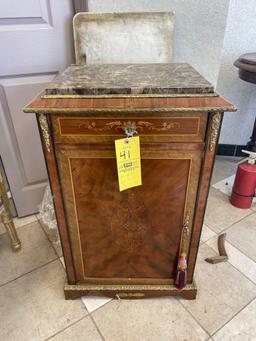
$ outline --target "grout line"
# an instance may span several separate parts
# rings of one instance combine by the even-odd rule
[[[255,300],[256,300],[256,297],[254,297],[254,298],[250,300],[247,304],[236,312],[226,323],[219,328],[212,334],[211,333],[211,337],[212,337],[218,333],[216,332],[218,332],[223,328],[230,322],[241,312],[249,305]]]
[[[42,225],[39,219],[37,219],[38,222],[42,230],[51,246],[54,251],[55,255],[59,258],[63,256],[64,255],[60,256],[59,256],[54,246],[53,245],[53,244],[45,230]],[[66,269],[65,270],[66,272]]]
[[[58,260],[57,258],[56,258],[52,260],[31,270],[7,282],[0,285],[0,289],[1,288],[21,278],[35,271],[37,271],[37,270],[42,268]]]
[[[16,229],[18,234],[19,234],[18,231],[19,229],[31,224],[36,223],[34,222],[38,222],[37,217],[34,221],[27,223],[23,225],[17,226],[15,226],[14,222],[13,222],[15,229],[15,231]],[[5,235],[7,235],[7,232],[4,225],[2,221],[0,221],[0,224],[3,225],[4,232],[0,233],[0,238]],[[15,217],[13,218],[11,219],[13,220],[15,218],[17,218]],[[17,219],[19,219],[18,217]],[[22,219],[21,217],[20,219]]]
[[[206,228],[209,228],[215,235],[208,238],[207,240],[203,241],[202,241],[200,237],[200,245],[202,245],[209,241],[211,239],[219,235],[208,225],[204,223],[202,224],[208,227]],[[202,225],[202,229],[203,231],[203,227]],[[201,234],[202,236],[202,233]]]
[[[240,248],[236,246],[231,242],[228,240],[226,241],[230,244],[245,256],[249,259],[255,263],[256,263],[256,261],[252,258],[244,253]]]
[[[256,300],[256,293],[255,296],[244,306],[240,309],[228,320],[212,334],[210,334],[207,332],[208,335],[210,335],[210,338],[214,335],[227,324],[237,315],[251,303],[255,300]],[[229,264],[231,266],[255,286],[256,286],[256,283],[254,282],[238,269],[228,261],[227,261]],[[206,244],[208,247],[216,253],[216,252],[210,245]],[[194,318],[203,329],[205,330],[197,320],[195,317]],[[180,302],[185,309],[189,312],[184,305]],[[192,313],[191,316],[193,317]]]
[[[89,313],[89,316],[94,325],[103,341],[105,341],[105,339],[99,328],[92,315]]]
[[[115,299],[110,297],[111,299],[111,300],[103,304],[95,309],[91,312],[88,312],[91,314],[97,311],[106,305],[114,300]],[[83,303],[85,306],[85,307],[87,306]],[[89,297],[91,296],[86,296]],[[85,297],[84,295],[83,297]],[[100,297],[99,295],[98,297]]]
[[[232,227],[236,224],[240,222],[244,219],[250,216],[255,213],[256,213],[256,212],[251,210],[251,212],[247,215],[240,219],[235,222],[234,222],[230,225],[219,232],[217,232],[214,230],[213,229],[211,226],[206,224],[210,229],[218,235],[223,234],[221,233],[227,232],[228,229]]]
[[[51,339],[57,335],[62,333],[64,331],[68,329],[76,324],[82,320],[87,318],[90,315],[88,314],[85,316],[84,316],[81,318],[72,323],[61,330],[55,333],[49,337],[43,340],[46,341],[47,341]]]
[[[211,336],[209,332],[205,329],[197,319],[182,303],[182,299],[180,298],[173,297],[181,304],[181,305],[188,313],[193,319],[202,329],[203,330],[205,331],[208,336],[209,337],[205,340],[208,340]]]
[[[237,271],[241,274],[255,286],[256,286],[256,283],[253,281],[242,272],[236,267],[231,263],[229,262],[229,258],[227,261],[230,265],[231,266]],[[215,251],[211,246],[207,244],[207,246],[213,250],[214,252],[218,254],[219,253]],[[256,299],[256,296],[255,297]]]
[[[252,258],[245,253],[238,247],[228,240],[225,241],[231,245],[246,257],[252,261],[254,263],[256,263],[255,259]],[[215,236],[214,236],[207,240],[208,241],[213,238],[217,237],[219,235]],[[211,246],[207,244],[208,246],[212,248]],[[232,265],[231,262],[230,264]]]
[[[65,272],[66,274],[66,269],[64,265],[60,259],[61,257],[58,258],[58,259],[61,264],[61,265]]]

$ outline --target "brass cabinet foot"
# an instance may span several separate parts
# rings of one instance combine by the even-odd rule
[[[74,285],[66,283],[64,289],[65,299],[76,299],[86,295],[101,296],[105,296],[113,298],[126,299],[137,299],[154,297],[169,296],[173,296],[180,297],[184,299],[192,300],[196,298],[197,290],[195,283],[188,284],[185,288],[181,290],[177,289],[174,285],[170,284],[171,285],[132,285],[128,284],[124,285],[114,284],[109,285],[99,284],[74,284]]]

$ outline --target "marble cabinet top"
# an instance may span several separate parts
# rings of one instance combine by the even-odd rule
[[[215,88],[207,81],[193,68],[189,64],[183,63],[158,63],[156,64],[124,64],[72,65],[67,68],[63,73],[56,77],[46,90],[46,95],[93,95],[116,94],[184,94],[213,93]]]

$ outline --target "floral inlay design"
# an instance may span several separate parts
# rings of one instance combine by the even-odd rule
[[[143,132],[145,128],[145,130],[161,132],[164,131],[168,131],[172,129],[179,129],[180,127],[180,123],[178,122],[164,122],[160,125],[157,125],[151,122],[145,121],[124,121],[126,122],[119,121],[115,121],[109,122],[104,124],[104,126],[97,126],[97,123],[94,121],[90,121],[92,122],[88,122],[79,124],[79,128],[83,128],[97,132],[103,132],[112,130],[113,128],[116,130],[122,129],[124,132],[126,127],[130,126],[132,127],[139,132],[139,131]]]
[[[111,219],[111,231],[113,235],[113,239],[117,245],[123,248],[128,252],[133,252],[140,249],[144,242],[144,237],[149,223],[147,210],[140,198],[137,198],[135,194],[127,191],[124,196],[120,203],[119,208],[113,215]]]

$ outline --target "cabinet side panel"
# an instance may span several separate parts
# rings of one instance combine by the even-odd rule
[[[51,142],[53,141],[50,135],[50,130],[49,128],[51,125],[46,115],[40,114],[38,121],[41,139],[49,177],[51,189],[53,194],[55,210],[61,241],[66,268],[68,283],[73,285],[76,281],[70,244],[69,236],[67,228],[63,203],[62,199],[62,195],[57,166],[55,156],[54,144]]]
[[[207,200],[213,168],[216,153],[216,149],[218,142],[219,134],[222,121],[223,113],[210,113],[209,116],[209,122],[206,135],[205,154],[201,171],[201,173],[197,201],[196,212],[194,220],[194,227],[192,233],[190,249],[189,257],[188,262],[188,283],[192,283],[193,279],[194,272],[198,250],[199,246],[200,238]]]

